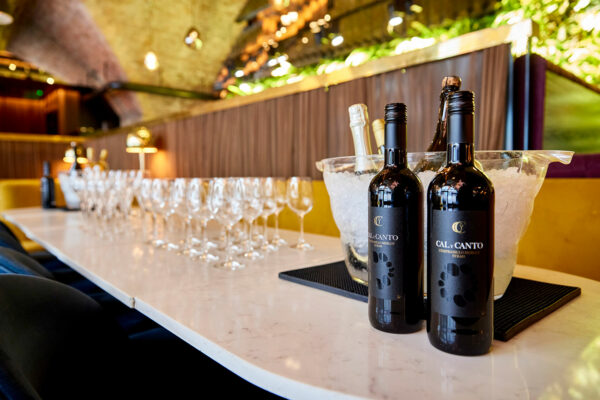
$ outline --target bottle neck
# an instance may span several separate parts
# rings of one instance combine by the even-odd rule
[[[473,165],[474,161],[474,149],[473,126],[473,114],[451,113],[448,118],[448,134],[447,157],[447,164],[458,164]]]
[[[447,109],[448,97],[453,91],[444,88],[440,95],[440,105],[438,111],[438,118],[436,128],[433,139],[428,148],[427,151],[443,151],[446,145],[447,139]]]
[[[385,162],[386,166],[393,166],[404,167],[407,165],[406,144],[406,123],[402,123],[393,121],[386,121],[385,128]]]

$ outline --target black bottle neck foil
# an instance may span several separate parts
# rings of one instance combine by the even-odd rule
[[[448,129],[447,164],[458,164],[473,165],[474,161],[474,135],[473,131],[474,125],[474,96],[472,92],[468,91],[459,91],[454,93],[450,94],[448,102]]]
[[[403,167],[407,166],[406,145],[407,138],[406,119],[406,106],[402,103],[392,103],[385,106],[385,165]]]

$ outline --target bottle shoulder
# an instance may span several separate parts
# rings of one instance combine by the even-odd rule
[[[493,205],[495,196],[493,184],[485,174],[473,166],[460,166],[454,165],[452,166],[443,168],[433,179],[430,184],[427,191],[427,195],[431,205],[435,208],[468,208],[486,208],[486,205]]]
[[[422,192],[423,188],[420,180],[417,175],[412,172],[409,168],[385,167],[370,181],[369,189],[372,193],[384,189],[393,190],[397,190],[401,189],[405,191],[407,190],[413,192]]]

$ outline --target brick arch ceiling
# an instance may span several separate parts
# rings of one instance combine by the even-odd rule
[[[234,21],[246,1],[236,0],[179,0],[175,1],[153,0],[26,0],[19,13],[7,43],[7,50],[51,73],[67,83],[98,88],[111,81],[119,80],[204,91],[210,89],[218,71],[243,27]],[[108,100],[121,118],[121,126],[182,111],[198,103],[194,101],[126,92],[110,93]],[[200,31],[205,44],[200,51],[192,51],[183,44],[183,36],[192,24]],[[143,58],[148,50],[153,50],[157,55],[161,66],[157,72],[144,69]]]

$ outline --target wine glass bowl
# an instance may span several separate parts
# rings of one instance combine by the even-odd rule
[[[297,243],[291,247],[301,250],[309,250],[314,247],[304,240],[304,216],[313,209],[313,200],[312,179],[307,177],[293,177],[288,179],[286,194],[287,204],[290,209],[300,217],[300,235]]]

